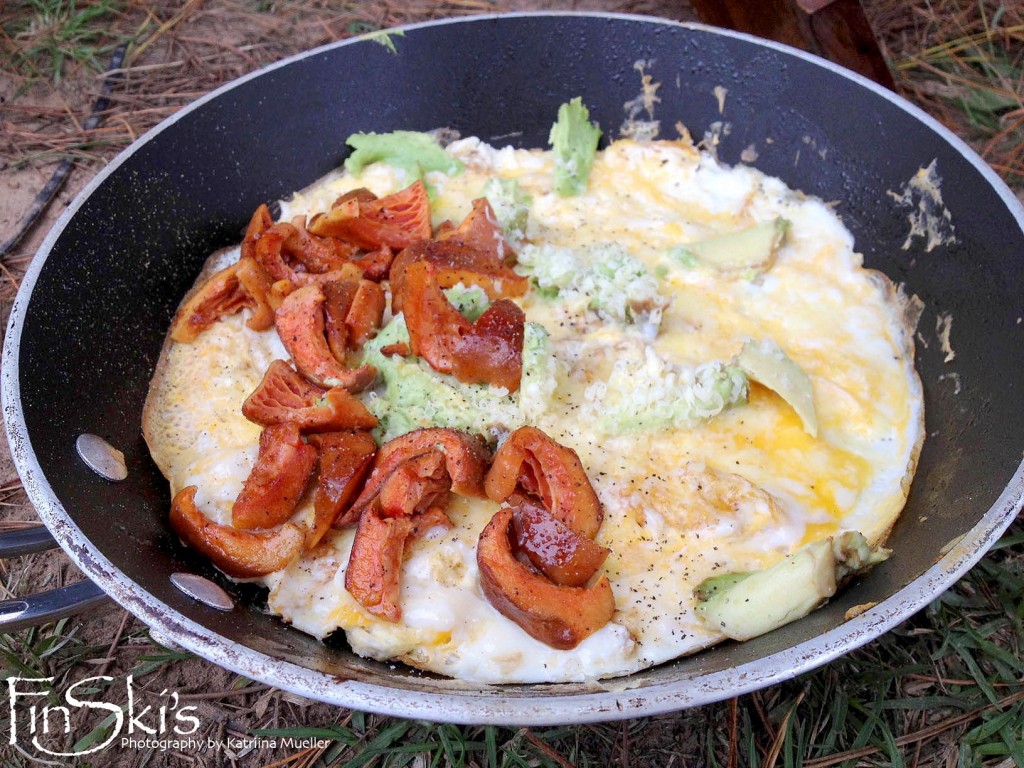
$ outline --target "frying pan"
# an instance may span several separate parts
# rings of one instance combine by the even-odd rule
[[[882,88],[807,54],[741,35],[695,26],[628,16],[526,13],[414,25],[395,38],[396,54],[372,40],[344,42],[302,54],[227,85],[154,129],[115,159],[72,204],[35,256],[13,308],[3,358],[3,408],[13,455],[31,500],[54,536],[95,583],[162,636],[222,666],[303,695],[363,710],[441,721],[518,724],[594,721],[670,711],[747,692],[809,670],[859,646],[921,609],[980,558],[1022,507],[1024,421],[1017,386],[1024,363],[1022,268],[1024,209],[984,163],[938,123]],[[543,146],[558,105],[578,95],[612,138],[641,89],[641,69],[660,85],[655,113],[667,138],[678,121],[698,138],[719,124],[717,155],[732,164],[753,146],[756,168],[836,205],[868,267],[879,269],[924,301],[916,363],[925,387],[928,438],[905,512],[890,535],[894,556],[808,618],[746,643],[730,644],[621,679],[587,684],[476,686],[360,659],[340,641],[317,642],[263,612],[259,593],[229,581],[179,543],[168,527],[169,492],[139,436],[142,404],[172,313],[210,251],[237,241],[254,207],[305,186],[343,161],[347,136],[356,131],[453,129],[500,145]],[[76,437],[95,432],[124,452],[129,476],[117,484],[98,477],[76,456]],[[217,580],[236,602],[232,611],[222,612],[187,597],[170,583],[177,571]],[[920,169],[933,165],[941,180],[941,202],[899,198]],[[912,234],[908,216],[920,206],[949,219],[941,244]],[[935,331],[938,318],[952,318],[949,348],[941,348]],[[847,622],[848,609],[874,604]],[[721,110],[715,86],[727,91]]]

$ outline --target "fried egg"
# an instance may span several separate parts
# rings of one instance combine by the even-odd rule
[[[343,586],[353,530],[335,530],[286,569],[264,577],[270,610],[298,629],[320,638],[343,630],[354,652],[481,684],[586,681],[623,675],[700,650],[724,638],[698,617],[694,589],[709,576],[768,568],[800,547],[842,531],[859,530],[872,545],[882,543],[905,503],[923,437],[923,399],[901,298],[885,277],[864,268],[851,236],[831,207],[747,166],[728,167],[686,142],[617,140],[596,156],[585,193],[563,198],[552,191],[553,159],[547,151],[492,147],[473,137],[451,143],[446,150],[465,165],[460,174],[428,173],[434,224],[462,221],[491,178],[513,179],[529,201],[526,225],[514,243],[537,287],[519,300],[528,320],[545,330],[545,365],[519,396],[498,391],[491,418],[479,431],[494,437],[528,422],[578,452],[606,514],[596,541],[611,551],[601,570],[610,579],[617,609],[612,621],[571,650],[556,650],[535,639],[492,607],[481,590],[475,551],[480,532],[499,506],[487,500],[453,497],[450,529],[435,528],[408,546],[401,577],[402,622],[393,624],[367,613]],[[146,439],[173,492],[197,484],[197,507],[215,522],[230,523],[231,507],[255,461],[260,428],[242,417],[241,402],[255,389],[271,360],[289,358],[275,331],[254,332],[245,326],[248,311],[222,319],[191,344],[167,343],[143,415]],[[722,374],[749,340],[770,340],[808,376],[818,423],[813,437],[789,401],[753,381],[732,385]],[[685,259],[681,247],[781,218],[789,222],[786,237],[765,269],[724,271]],[[282,219],[326,210],[341,193],[363,186],[380,195],[395,193],[413,181],[401,170],[377,162],[355,177],[339,171],[283,203]],[[237,249],[212,257],[204,275],[239,258]],[[312,518],[311,490],[292,518],[301,526]],[[362,394],[370,407],[386,405],[387,390]],[[725,390],[703,383],[717,375]],[[546,280],[558,290],[540,290]]]

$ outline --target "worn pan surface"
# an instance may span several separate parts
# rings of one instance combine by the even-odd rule
[[[350,707],[435,720],[487,723],[579,722],[661,712],[718,700],[806,671],[868,641],[927,604],[981,556],[1021,507],[1024,416],[1017,387],[1024,364],[1024,210],[990,170],[957,139],[924,114],[879,87],[806,55],[739,35],[649,19],[595,15],[519,15],[426,24],[407,28],[394,53],[373,41],[346,42],[301,55],[224,87],[166,122],[124,152],[78,197],[47,239],[30,268],[12,313],[4,349],[3,408],[14,456],[32,501],[61,544],[95,582],[154,629],[203,657],[270,684]],[[353,132],[446,127],[515,146],[543,146],[559,103],[580,95],[607,134],[614,137],[641,85],[637,62],[660,84],[655,114],[669,138],[678,120],[696,137],[724,121],[717,152],[729,164],[753,145],[756,167],[824,200],[835,201],[868,265],[881,270],[925,301],[917,360],[926,394],[928,436],[907,509],[891,535],[895,556],[809,618],[745,644],[731,644],[605,685],[475,687],[358,659],[340,643],[323,645],[260,611],[259,596],[219,578],[211,566],[180,545],[167,526],[168,490],[140,438],[140,415],[149,379],[174,309],[210,251],[236,241],[254,207],[306,185],[344,160],[346,137]],[[927,238],[910,236],[909,208],[896,200],[915,173],[933,163],[942,181],[939,214],[948,209],[955,240],[927,250]],[[75,439],[85,432],[100,434],[127,454],[128,480],[111,484],[94,475],[76,456]],[[170,574],[188,570],[218,579],[238,601],[228,614],[198,604],[171,586]],[[937,317],[951,317],[952,361],[937,344]],[[846,610],[866,602],[878,605],[845,622]],[[715,86],[727,91],[722,111]]]

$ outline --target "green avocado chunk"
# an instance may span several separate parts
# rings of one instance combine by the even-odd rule
[[[746,373],[749,377],[775,392],[792,407],[800,418],[805,431],[813,437],[817,437],[818,427],[811,380],[807,373],[798,365],[772,340],[747,341],[735,361]]]
[[[705,240],[678,246],[671,251],[672,255],[687,268],[700,264],[724,271],[739,270],[762,270],[768,268],[784,241],[790,227],[790,222],[781,216],[772,220],[746,229]]]
[[[578,96],[569,102],[560,106],[557,120],[549,133],[549,142],[552,146],[554,157],[554,191],[562,197],[578,196],[586,190],[591,169],[601,132],[597,124],[589,121],[589,112]]]
[[[769,568],[760,571],[724,574],[704,580],[694,592],[698,601],[697,614],[705,624],[735,640],[746,640],[768,632],[805,616],[828,600],[842,583],[852,576],[864,573],[876,564],[888,558],[890,552],[882,547],[871,547],[860,532],[850,531],[806,545]]]
[[[415,179],[422,179],[427,172],[439,171],[452,176],[461,172],[463,165],[459,160],[449,155],[430,134],[410,131],[395,131],[388,133],[355,133],[345,141],[354,150],[345,161],[344,167],[350,174],[359,175],[364,168],[372,163],[381,162],[401,169]]]

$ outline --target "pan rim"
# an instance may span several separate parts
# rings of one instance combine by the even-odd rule
[[[862,646],[923,608],[980,560],[1024,505],[1024,460],[1020,464],[997,500],[967,533],[925,572],[878,605],[811,640],[736,667],[641,688],[630,687],[629,678],[612,679],[596,692],[537,697],[495,695],[493,687],[435,693],[354,681],[340,681],[332,675],[278,659],[231,642],[156,599],[114,565],[82,533],[59,501],[42,471],[28,435],[20,398],[19,357],[24,321],[36,281],[51,250],[74,215],[105,179],[155,136],[207,102],[253,78],[311,56],[366,40],[354,37],[302,52],[231,81],[173,114],[124,150],[88,183],[54,225],[30,263],[11,310],[0,369],[0,395],[12,457],[29,498],[45,525],[79,568],[121,606],[182,647],[218,665],[300,695],[343,706],[390,715],[457,723],[542,725],[589,722],[657,714],[710,703],[759,689],[811,670]],[[436,20],[392,28],[404,32],[433,26],[486,22],[509,17],[577,17],[618,19],[685,28],[744,40],[820,65],[883,97],[934,132],[962,155],[998,194],[1024,232],[1024,207],[993,170],[961,140],[929,115],[878,84],[809,53],[751,36],[698,24],[625,14],[574,12],[524,12]],[[639,672],[633,682],[642,682],[644,673]]]

